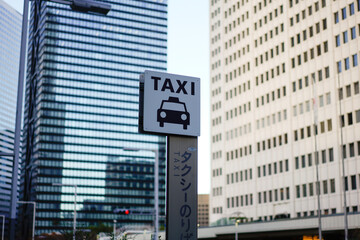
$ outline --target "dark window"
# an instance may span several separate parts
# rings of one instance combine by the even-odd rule
[[[329,67],[325,67],[325,78],[329,78],[330,76],[330,74]]]
[[[344,33],[343,31],[343,43],[347,43],[348,41],[348,35],[346,30]]]
[[[334,160],[333,148],[330,148],[329,151],[329,161],[331,162],[335,161]]]
[[[356,175],[352,175],[351,178],[351,188],[352,190],[356,190],[357,188],[356,179]]]
[[[319,33],[320,31],[320,23],[316,23],[315,27],[316,25],[316,33]]]
[[[320,56],[321,54],[321,45],[317,45],[317,56]]]
[[[327,28],[327,22],[326,18],[322,20],[323,28],[323,30],[326,30]]]
[[[268,202],[267,201],[267,192],[263,192],[263,195],[264,203]]]
[[[335,37],[336,43],[336,47],[340,46],[340,35],[336,35]]]
[[[322,155],[322,163],[326,163],[326,151],[324,150],[323,149],[321,153]]]
[[[335,179],[330,179],[330,189],[331,193],[335,193]]]
[[[312,166],[312,154],[308,154],[308,165],[309,167]]]
[[[305,155],[302,155],[301,158],[302,168],[305,168],[306,166],[306,164]]]
[[[350,143],[349,146],[349,155],[350,157],[354,157],[355,155],[355,148],[354,143]]]
[[[307,62],[308,61],[308,57],[307,52],[302,53],[304,54],[304,62]]]
[[[339,22],[339,16],[338,12],[335,12],[334,15],[334,20],[335,24]]]
[[[352,55],[353,67],[357,66],[358,64],[358,59],[357,54],[353,54],[355,55]]]
[[[273,168],[274,166],[274,174],[277,174],[277,163],[275,161]]]
[[[306,184],[303,184],[302,186],[303,190],[302,188],[303,192],[303,197],[307,197],[307,191]]]
[[[296,198],[300,198],[300,187],[298,184],[296,187]]]
[[[328,131],[332,131],[332,121],[333,120],[329,119],[327,120],[328,130]],[[330,104],[330,101],[326,102],[329,104]]]
[[[268,174],[271,175],[272,173],[272,169],[271,164],[268,164]]]
[[[342,19],[346,19],[346,7],[345,7],[341,10],[342,14]]]
[[[355,10],[354,7],[354,3],[351,3],[349,6],[349,8],[350,16],[354,14]]]
[[[295,169],[299,169],[299,158],[297,157],[295,157]]]
[[[311,48],[310,51],[310,58],[313,59],[314,57],[314,48]]]
[[[313,196],[314,194],[314,190],[313,183],[309,183],[309,196]]]
[[[311,127],[309,126],[307,126],[307,137],[310,137],[311,135]]]
[[[318,81],[322,81],[323,77],[322,76],[322,70],[319,70],[318,73]]]
[[[266,166],[264,164],[263,169],[263,176],[266,176]]]
[[[328,184],[327,180],[324,180],[323,183],[323,193],[326,194],[328,193]]]
[[[284,200],[284,190],[282,187],[280,190],[280,200]]]
[[[315,2],[315,11],[317,12],[319,9],[319,2]]]
[[[341,61],[338,61],[337,64],[337,72],[340,73],[342,72],[341,63]]]
[[[322,0],[322,8],[326,7],[326,0]]]
[[[345,125],[344,115],[341,115],[340,117],[340,121],[341,127],[344,127]]]
[[[328,52],[328,43],[326,40],[323,44],[324,48],[324,51],[325,53]]]
[[[360,110],[358,110],[355,112],[356,118],[356,122],[359,123],[360,121]]]
[[[350,30],[351,35],[351,39],[355,39],[356,37],[356,28],[354,27],[353,26]]]
[[[261,193],[259,191],[258,196],[258,202],[260,205],[261,201]]]
[[[347,176],[345,177],[344,178],[345,191],[348,191],[348,177]]]
[[[286,199],[290,199],[290,189],[288,186],[286,189]]]
[[[343,98],[343,89],[341,88],[338,89],[339,100],[342,100]]]
[[[352,125],[353,123],[352,113],[348,113],[347,115],[348,119],[348,125]]]
[[[269,194],[269,202],[272,202],[272,191],[270,189]]]

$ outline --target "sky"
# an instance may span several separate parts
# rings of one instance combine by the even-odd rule
[[[201,79],[201,135],[198,140],[198,145],[199,149],[198,156],[198,194],[205,194],[210,192],[210,112],[209,67],[209,19],[208,15],[209,9],[208,0],[168,0],[168,73],[198,77]],[[4,1],[21,13],[23,9],[23,0],[6,0]]]

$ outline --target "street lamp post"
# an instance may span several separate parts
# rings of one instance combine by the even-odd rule
[[[36,202],[30,201],[19,201],[16,203],[23,204],[33,204],[33,220],[32,235],[32,240],[34,240],[35,232],[35,227],[36,211]]]
[[[56,183],[52,183],[53,186],[67,186],[74,187],[74,206],[73,223],[73,240],[77,239],[76,238],[76,224],[77,218],[76,220],[77,214],[76,206],[77,202],[77,185],[75,184],[66,184]]]
[[[240,212],[236,212],[231,215],[235,215],[235,216],[228,218],[231,220],[235,220],[235,228],[236,226],[235,233],[235,240],[238,240],[238,223],[243,221],[247,219],[245,215],[243,214],[245,213]]]
[[[5,215],[0,215],[1,218],[2,216],[2,238],[0,239],[4,240],[4,236],[5,222]]]
[[[116,226],[117,220],[113,220],[114,224],[113,225],[113,234],[114,238],[112,239],[116,240]]]
[[[238,240],[238,224],[240,221],[238,218],[235,223],[236,228],[235,233],[235,240]]]
[[[154,153],[155,154],[154,171],[154,199],[155,217],[154,222],[155,220],[154,227],[154,239],[156,240],[158,239],[159,219],[159,153],[158,149],[151,149],[131,148],[122,148],[123,150],[128,151],[150,151]]]

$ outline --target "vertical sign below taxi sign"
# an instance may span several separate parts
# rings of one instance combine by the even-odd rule
[[[167,212],[166,216],[167,220],[166,239],[185,240],[197,240],[197,153],[197,137],[168,136],[168,153],[167,190]]]

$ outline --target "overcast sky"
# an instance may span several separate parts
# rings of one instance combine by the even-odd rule
[[[208,4],[208,0],[168,0],[168,72],[176,74],[192,76],[201,78],[201,135],[199,138],[199,146],[198,167],[199,171],[198,178],[199,185],[198,190],[199,193],[210,193],[210,138],[209,91],[209,43]],[[11,6],[21,13],[23,0],[4,0]]]

